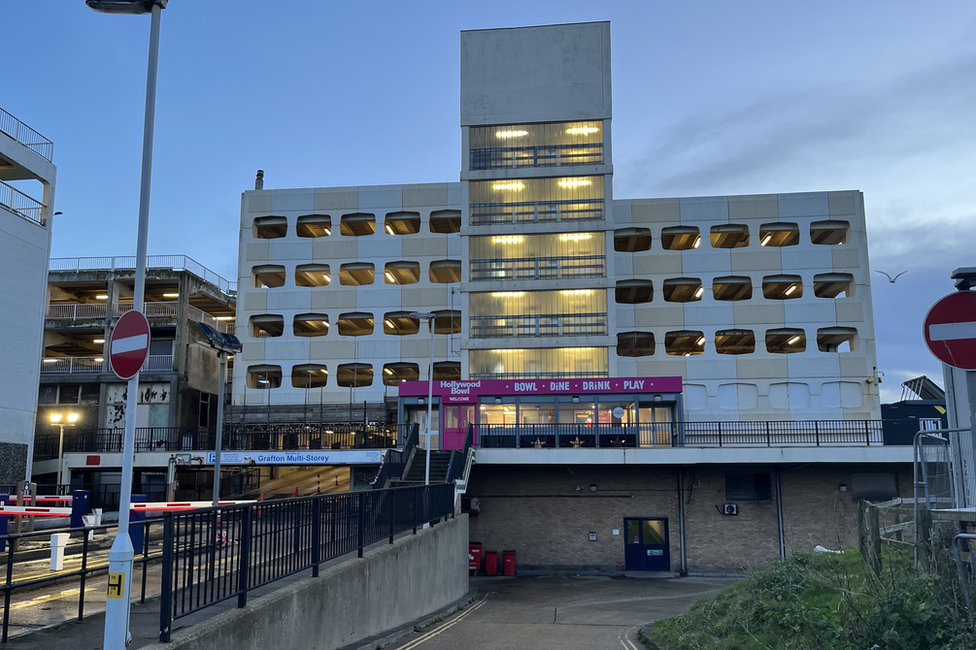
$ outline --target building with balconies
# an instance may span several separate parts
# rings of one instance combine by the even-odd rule
[[[133,307],[135,257],[51,258],[48,276],[48,300],[43,322],[43,358],[39,360],[40,384],[33,473],[46,482],[103,492],[119,485],[122,443],[125,423],[127,383],[112,373],[106,344],[118,319]],[[148,257],[144,312],[151,326],[150,352],[140,375],[140,393],[136,416],[136,484],[146,491],[157,485],[165,491],[172,452],[210,448],[216,419],[219,370],[217,356],[196,324],[200,321],[226,333],[234,330],[236,286],[187,256],[174,255]],[[77,421],[62,431],[51,423],[51,414],[77,414]],[[63,448],[63,462],[59,473],[58,462],[59,447]]]
[[[795,551],[852,542],[855,500],[911,494],[911,448],[883,445],[863,195],[853,190],[760,195],[625,199],[614,197],[609,22],[461,32],[461,158],[460,183],[265,190],[261,182],[242,199],[236,335],[245,346],[236,364],[231,422],[312,427],[334,422],[424,423],[431,407],[434,450],[460,449],[471,425],[477,460],[466,485],[472,536],[496,548],[519,548],[522,566],[602,569],[750,568]]]
[[[50,248],[56,168],[53,162],[53,143],[0,107],[0,294],[2,301],[0,312],[0,337],[4,342],[4,359],[7,369],[0,381],[0,484],[9,484],[29,478],[31,450],[33,439],[46,288],[45,281]]]

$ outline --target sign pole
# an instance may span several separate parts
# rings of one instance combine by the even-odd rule
[[[215,449],[214,471],[213,494],[213,506],[217,507],[219,502],[222,442],[223,420],[223,410],[225,395],[225,372],[227,355],[223,350],[218,350],[218,355],[220,367],[219,373],[218,404],[216,420]]]
[[[139,375],[138,370],[128,381],[118,530],[109,554],[109,576],[103,644],[104,650],[123,650],[132,642],[129,624],[134,551],[129,534],[129,515],[132,491],[135,422],[138,403]],[[152,4],[148,61],[142,156],[133,306],[141,312],[144,307],[153,139],[156,84],[161,7],[157,2]]]

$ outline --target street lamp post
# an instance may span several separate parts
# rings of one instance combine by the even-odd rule
[[[130,602],[134,551],[129,534],[129,521],[132,485],[136,410],[138,406],[139,372],[128,380],[126,408],[125,436],[123,446],[119,519],[117,533],[109,554],[109,576],[103,646],[105,650],[124,650],[131,641],[129,626]],[[150,38],[149,43],[140,186],[140,192],[133,300],[133,308],[142,311],[144,304],[149,215],[156,81],[161,11],[169,0],[86,0],[87,7],[99,13],[136,15],[151,13]]]
[[[63,466],[64,427],[65,425],[61,420],[65,420],[68,426],[74,426],[79,418],[79,413],[70,412],[66,416],[59,413],[50,413],[50,422],[59,428],[59,438],[58,459],[57,468],[58,466],[57,485],[62,484]]]
[[[428,383],[427,414],[425,432],[425,449],[426,453],[425,468],[425,479],[424,484],[429,486],[430,462],[431,454],[430,437],[432,413],[433,362],[434,324],[435,314],[428,312],[412,312],[410,315],[415,318],[426,320],[428,322],[430,333],[430,358],[428,374]]]

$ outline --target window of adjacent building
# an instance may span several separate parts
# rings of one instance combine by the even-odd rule
[[[330,215],[313,214],[298,217],[296,225],[296,229],[298,237],[307,238],[314,238],[327,237],[331,235],[331,219]]]
[[[751,278],[744,276],[726,276],[714,278],[712,286],[714,300],[729,301],[748,300],[752,298],[753,289]]]
[[[615,302],[619,304],[635,304],[648,303],[653,300],[653,282],[650,280],[636,279],[618,280],[615,287]]]
[[[834,245],[847,243],[850,239],[850,233],[851,229],[849,221],[843,220],[825,220],[821,221],[813,222],[810,227],[810,234],[812,243],[819,245]]]
[[[815,275],[813,279],[815,296],[822,298],[837,298],[843,294],[843,297],[850,297],[854,295],[855,284],[853,275],[846,273],[826,273]]]
[[[806,339],[804,330],[796,328],[780,328],[776,329],[767,330],[765,336],[765,343],[767,352],[772,353],[780,353],[784,354],[804,352],[806,348]]]
[[[417,212],[395,212],[393,213],[388,213],[385,218],[384,231],[389,235],[406,235],[415,234],[420,231],[421,223],[420,214]]]
[[[461,333],[461,310],[440,310],[432,312],[434,314],[433,323],[427,326],[432,327],[435,334],[440,334],[449,335]]]
[[[282,216],[266,216],[254,218],[253,222],[252,232],[254,238],[263,239],[272,239],[285,237],[287,233],[287,218]]]
[[[665,301],[674,302],[687,302],[700,301],[704,293],[704,289],[700,278],[670,278],[663,281],[663,293]]]
[[[282,315],[274,314],[261,314],[249,316],[249,335],[254,338],[270,338],[282,336],[284,327],[284,319]]]
[[[674,226],[663,228],[661,232],[661,240],[662,248],[669,250],[682,250],[699,249],[701,242],[701,238],[699,228],[694,226]]]
[[[373,382],[373,369],[371,364],[361,363],[350,363],[346,364],[339,364],[336,373],[336,382],[339,387],[362,387],[371,386]]]
[[[762,284],[763,294],[766,299],[774,299],[779,300],[796,299],[802,297],[803,293],[803,285],[801,276],[797,275],[771,275],[763,278]]]
[[[471,225],[480,225],[554,222],[592,220],[602,220],[604,216],[604,176],[599,176],[508,179],[469,182],[469,213]]]
[[[475,380],[479,379],[568,378],[602,377],[608,376],[608,348],[565,348],[529,348],[507,349],[473,350],[469,351],[469,377]]]
[[[393,363],[385,364],[383,368],[383,384],[389,386],[395,386],[404,381],[417,381],[420,377],[418,364],[414,363],[399,362]]]
[[[58,404],[78,404],[81,391],[80,385],[76,384],[67,384],[59,386],[58,399]]]
[[[749,246],[749,230],[747,225],[739,224],[721,224],[710,227],[710,240],[712,248],[736,248]]]
[[[295,336],[304,337],[319,337],[327,335],[329,330],[330,325],[328,315],[324,313],[304,313],[295,315],[293,321],[293,332]]]
[[[864,499],[876,502],[886,501],[898,497],[897,474],[893,472],[854,472],[851,476],[851,497],[856,500]]]
[[[653,332],[646,332],[634,331],[632,332],[622,332],[617,334],[617,343],[616,350],[618,356],[627,357],[640,357],[653,355],[655,350],[655,341]]]
[[[819,351],[824,352],[834,352],[841,353],[857,350],[858,346],[858,336],[856,328],[846,327],[826,327],[817,330],[817,343]]]
[[[715,340],[716,352],[720,354],[738,355],[739,354],[752,354],[755,350],[755,336],[753,330],[746,330],[733,329],[717,331],[715,335]]]
[[[635,227],[620,229],[614,231],[614,250],[620,252],[634,252],[650,250],[652,245],[652,234],[650,228],[642,228]]]
[[[38,405],[52,405],[57,404],[58,396],[58,385],[41,385],[39,390]]]
[[[668,355],[681,356],[686,357],[703,353],[706,340],[703,331],[680,330],[682,331],[675,331],[667,332],[665,336],[665,350]]]
[[[403,311],[388,312],[384,316],[384,333],[388,335],[392,335],[401,336],[418,334],[420,326],[420,319],[415,317],[411,316],[411,312]]]
[[[284,285],[286,278],[285,267],[282,265],[262,265],[252,267],[251,275],[253,288],[271,288],[280,287]]]
[[[770,500],[772,494],[770,477],[769,473],[744,473],[742,474],[727,474],[725,478],[726,488],[726,500],[733,501],[741,501]]]
[[[603,125],[601,121],[587,121],[538,124],[519,124],[469,128],[470,159],[469,164],[471,170],[509,169],[579,165],[598,165],[603,163]]]
[[[246,383],[248,388],[261,389],[272,389],[281,387],[282,375],[281,366],[275,365],[255,365],[248,367]]]
[[[433,233],[444,234],[459,233],[461,228],[461,213],[457,210],[441,210],[432,212],[429,219],[429,230]]]
[[[433,370],[433,379],[436,381],[441,381],[460,380],[461,376],[461,366],[460,362],[435,362]]]
[[[375,233],[376,224],[375,215],[371,213],[350,213],[341,216],[340,225],[340,235],[357,237],[362,236],[368,236]]]
[[[419,282],[420,272],[420,265],[418,262],[406,261],[396,261],[386,263],[384,271],[384,280],[386,284],[399,284],[397,285],[411,284]]]
[[[556,234],[479,236],[469,238],[470,281],[556,279],[595,277],[605,277],[605,235],[601,232],[571,232]]]
[[[374,328],[373,313],[363,312],[348,312],[340,314],[337,323],[339,335],[344,336],[361,336],[372,335]]]
[[[327,386],[328,374],[326,366],[319,364],[303,364],[293,366],[291,376],[291,385],[296,388],[310,389],[317,388],[321,388]]]
[[[800,232],[799,225],[795,223],[781,222],[762,224],[760,227],[760,245],[764,247],[781,247],[798,245],[800,241]]]
[[[430,262],[428,271],[430,283],[456,283],[461,281],[461,260],[435,260]]]
[[[329,285],[331,279],[330,268],[328,264],[305,264],[296,266],[295,275],[295,285],[305,287],[317,287]]]
[[[360,286],[373,284],[375,276],[375,271],[373,263],[361,262],[353,262],[340,265],[340,285],[355,286]]]
[[[469,294],[469,334],[471,338],[501,338],[605,335],[607,331],[606,291],[601,289],[566,289],[557,291],[515,291],[481,292]]]

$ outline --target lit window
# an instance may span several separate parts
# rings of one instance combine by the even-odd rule
[[[316,238],[331,236],[331,217],[328,215],[312,214],[298,217],[296,227],[298,237],[305,238]]]
[[[370,213],[353,213],[342,215],[340,225],[340,233],[344,236],[352,236],[356,237],[363,236],[368,236],[374,234],[376,226],[375,215]]]
[[[282,265],[261,265],[252,268],[252,285],[256,288],[272,288],[284,286],[286,280],[285,267]]]
[[[715,337],[716,352],[720,354],[734,355],[745,354],[752,354],[755,350],[755,333],[751,330],[724,330],[716,332]]]
[[[293,332],[295,336],[302,337],[319,337],[327,335],[330,327],[328,315],[323,313],[307,313],[296,315],[293,320]]]
[[[264,217],[258,217],[253,220],[253,237],[260,239],[272,239],[285,237],[287,233],[287,221],[286,217],[280,216],[266,216]]]
[[[400,362],[385,364],[383,368],[383,384],[389,386],[395,386],[404,381],[416,381],[420,379],[419,370],[419,365],[415,363]]]
[[[727,276],[714,278],[712,287],[714,300],[727,301],[750,300],[752,297],[753,290],[751,278],[743,276]]]
[[[275,389],[281,387],[282,375],[281,366],[275,365],[254,365],[247,368],[247,388],[266,390],[269,389]]]
[[[295,270],[295,282],[296,286],[309,287],[317,287],[330,285],[331,279],[330,267],[326,264],[306,264],[304,265],[298,265]]]
[[[700,278],[673,278],[664,280],[663,287],[663,292],[665,300],[671,302],[692,302],[701,300],[704,292],[704,289]]]
[[[851,229],[849,221],[843,220],[826,220],[822,221],[813,222],[810,227],[810,234],[812,243],[818,245],[835,245],[847,243],[850,239],[850,233]]]
[[[764,247],[781,247],[798,245],[800,241],[800,230],[798,224],[794,223],[777,222],[764,224],[760,225],[760,245]]]
[[[710,233],[710,240],[713,248],[736,248],[748,246],[749,242],[749,230],[747,225],[737,224],[722,224],[720,225],[712,226]]]
[[[801,275],[775,275],[773,276],[767,276],[763,278],[763,294],[766,299],[784,300],[801,298],[803,294],[803,287]]]
[[[703,331],[694,331],[682,330],[667,332],[665,336],[665,350],[668,355],[681,356],[687,356],[703,354],[706,341]]]
[[[699,228],[692,226],[676,226],[663,228],[661,232],[661,246],[666,250],[684,250],[699,249],[701,242],[701,238]]]
[[[405,261],[387,262],[384,272],[384,280],[386,284],[398,284],[400,285],[418,283],[420,276],[420,264],[417,262]]]
[[[293,387],[307,389],[321,388],[327,386],[328,374],[326,366],[318,364],[293,365],[291,376],[291,383]]]
[[[360,286],[373,284],[375,276],[374,265],[371,263],[361,262],[345,263],[340,266],[340,285],[355,286]]]
[[[384,229],[387,235],[404,235],[415,234],[419,232],[421,224],[420,214],[416,212],[395,212],[386,215]]]
[[[372,335],[374,328],[373,314],[366,312],[347,312],[340,315],[337,321],[338,331],[340,336],[361,336]]]
[[[282,336],[284,327],[284,316],[273,314],[250,315],[249,322],[249,335],[254,338],[261,338],[278,337]]]
[[[796,328],[779,328],[779,329],[766,330],[765,341],[767,352],[781,354],[797,353],[804,352],[806,348],[806,339],[804,330]]]

